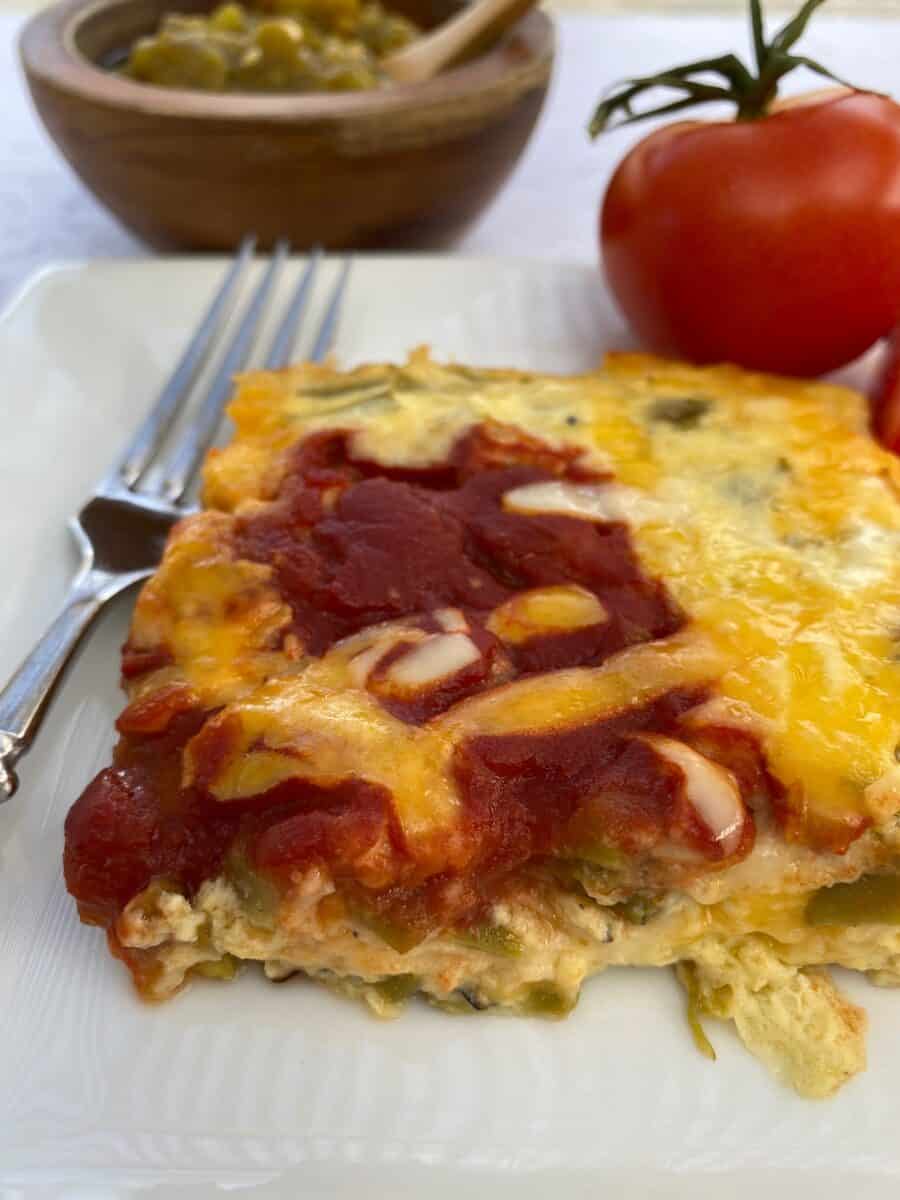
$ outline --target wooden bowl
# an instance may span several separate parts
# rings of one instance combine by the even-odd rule
[[[113,74],[103,67],[139,36],[153,30],[163,12],[209,10],[210,0],[67,0],[33,17],[23,32],[20,49],[32,97],[48,132],[81,179],[122,222],[155,247],[197,250],[230,249],[247,232],[255,232],[264,246],[286,236],[295,248],[439,244],[453,237],[487,205],[515,165],[538,118],[550,78],[554,46],[553,23],[534,10],[483,55],[428,82],[357,93],[266,96],[206,93],[144,85]],[[459,0],[389,0],[389,6],[431,28],[456,10]]]

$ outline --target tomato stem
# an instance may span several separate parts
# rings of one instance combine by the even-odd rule
[[[777,95],[780,81],[797,67],[804,67],[838,84],[852,87],[821,64],[804,56],[792,54],[792,49],[804,34],[814,14],[827,0],[805,0],[798,11],[767,41],[761,0],[749,0],[749,11],[755,62],[755,74],[734,53],[700,60],[651,75],[630,79],[614,87],[598,104],[589,126],[590,137],[595,137],[606,130],[652,117],[670,114],[700,104],[725,101],[735,104],[737,120],[755,120],[765,116]],[[675,97],[653,108],[635,111],[632,103],[646,92],[657,88],[667,89],[676,93]]]
[[[761,73],[764,69],[767,49],[765,38],[763,13],[760,0],[750,0],[750,15],[754,50],[757,72]]]

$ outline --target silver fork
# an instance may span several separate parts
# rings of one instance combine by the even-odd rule
[[[176,368],[151,411],[69,526],[80,555],[80,567],[57,616],[0,693],[0,803],[11,797],[19,786],[14,765],[33,743],[61,675],[95,617],[112,597],[152,573],[160,559],[166,538],[173,524],[195,509],[185,499],[204,454],[216,434],[234,374],[246,363],[256,340],[263,315],[290,248],[286,242],[279,242],[229,344],[225,347],[211,383],[195,414],[172,446],[162,454],[167,434],[191,393],[200,369],[216,349],[236,300],[242,276],[253,255],[255,239],[245,239]],[[284,366],[289,360],[311,292],[321,255],[317,249],[311,256],[289,300],[263,364],[270,369]],[[307,358],[321,362],[333,343],[350,265],[345,259]]]

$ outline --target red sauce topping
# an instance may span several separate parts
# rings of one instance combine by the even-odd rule
[[[128,641],[122,646],[121,673],[124,679],[128,680],[172,664],[173,659],[170,651],[164,648],[155,648],[144,650],[136,648]]]
[[[628,856],[641,857],[652,853],[664,842],[691,848],[712,861],[725,857],[713,836],[684,797],[683,774],[633,735],[649,732],[680,738],[679,717],[702,700],[704,695],[695,691],[672,691],[652,703],[630,709],[599,722],[548,733],[473,737],[456,748],[454,772],[466,809],[466,819],[476,834],[484,867],[518,865],[536,857],[559,854],[577,856],[585,847],[602,846],[621,850]]]
[[[116,722],[116,729],[123,734],[138,734],[157,733],[165,731],[179,714],[190,712],[196,707],[196,698],[190,688],[184,683],[173,683],[156,689],[144,697],[131,702],[120,715]]]
[[[238,843],[255,867],[287,882],[292,872],[320,862],[359,904],[401,925],[426,929],[470,916],[492,896],[512,871],[530,861],[550,857],[577,858],[602,845],[646,861],[673,844],[696,852],[692,870],[705,870],[723,860],[722,852],[685,798],[680,773],[633,735],[648,731],[683,737],[678,718],[704,697],[684,690],[589,725],[549,733],[470,738],[458,746],[453,769],[464,805],[463,827],[456,853],[465,865],[423,881],[395,819],[388,791],[364,780],[350,778],[332,789],[293,779],[246,801],[224,804],[211,799],[202,788],[180,788],[180,752],[200,718],[179,716],[165,734],[122,738],[114,767],[100,773],[71,809],[66,822],[65,877],[85,919],[108,925],[128,901],[157,877],[191,891],[220,872],[230,847]],[[742,842],[730,862],[750,852],[754,823],[748,813]]]
[[[68,889],[78,901],[84,919],[107,925],[122,906],[156,877],[171,879],[192,890],[216,872],[236,830],[236,815],[198,794],[183,792],[180,787],[181,747],[203,722],[201,713],[176,717],[164,733],[154,736],[124,736],[116,749],[113,767],[99,773],[68,812],[65,829],[64,871]]]
[[[624,524],[591,522],[567,516],[515,514],[502,508],[502,495],[516,487],[557,477],[581,481],[604,478],[581,463],[578,450],[559,451],[501,427],[481,426],[460,440],[446,464],[424,469],[390,469],[352,456],[349,435],[334,432],[310,437],[298,447],[275,503],[263,512],[237,521],[235,546],[238,556],[274,565],[279,587],[293,610],[295,633],[312,654],[321,654],[340,639],[376,623],[427,614],[449,605],[463,610],[473,627],[481,626],[493,609],[525,589],[575,583],[595,593],[610,617],[602,623],[504,648],[510,667],[509,676],[598,663],[630,644],[670,635],[682,625],[684,618],[662,584],[643,575]],[[407,719],[425,719],[447,706],[432,703],[397,714]],[[473,674],[471,691],[493,677],[489,668]],[[457,687],[444,698],[451,704],[463,694]]]
[[[98,776],[72,808],[66,823],[65,875],[85,919],[109,924],[128,901],[156,877],[171,880],[190,892],[218,873],[236,844],[256,866],[278,878],[316,861],[325,864],[347,894],[354,892],[364,908],[388,913],[409,925],[432,926],[471,912],[522,863],[600,843],[643,857],[674,841],[696,852],[698,871],[722,856],[684,797],[679,772],[633,736],[643,730],[677,734],[679,718],[699,697],[682,691],[586,727],[545,734],[473,738],[457,748],[454,770],[464,807],[463,829],[454,836],[453,869],[430,877],[405,845],[387,790],[362,779],[347,779],[331,790],[294,780],[240,803],[218,803],[207,792],[219,762],[233,752],[235,731],[226,720],[207,725],[188,690],[175,686],[132,704],[122,715],[114,766]],[[403,618],[427,632],[437,631],[433,613],[448,606],[462,609],[482,658],[421,695],[403,695],[390,682],[388,657],[371,673],[370,688],[389,709],[406,721],[425,721],[472,692],[526,673],[601,662],[627,645],[675,633],[684,619],[661,583],[643,576],[623,524],[506,512],[501,497],[516,486],[557,477],[580,480],[601,478],[581,464],[578,450],[559,451],[502,427],[483,426],[461,439],[445,463],[421,470],[391,469],[353,457],[349,435],[329,433],[308,438],[297,448],[276,500],[266,510],[235,522],[234,545],[239,556],[272,564],[294,617],[294,632],[314,655],[372,623]],[[610,619],[583,629],[504,646],[483,627],[490,611],[525,588],[576,582],[596,595]],[[125,647],[124,670],[130,676],[165,662],[165,653]],[[181,788],[181,758],[185,743],[195,736],[196,786]],[[741,851],[750,849],[751,821]]]
[[[178,717],[163,735],[123,737],[116,749],[114,767],[101,771],[70,809],[65,826],[64,873],[68,890],[77,899],[83,920],[108,926],[129,901],[155,879],[163,879],[192,895],[205,880],[219,875],[231,847],[241,845],[256,865],[277,874],[318,862],[327,864],[337,880],[359,869],[360,863],[382,840],[389,851],[399,841],[388,791],[361,780],[350,780],[331,790],[298,780],[284,783],[261,796],[239,803],[221,804],[200,789],[180,787],[181,750],[203,720],[200,715]]]

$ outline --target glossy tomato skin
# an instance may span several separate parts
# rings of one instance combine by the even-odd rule
[[[748,368],[797,375],[818,375],[850,362],[891,329],[900,315],[900,106],[881,96],[843,91],[816,96],[752,122],[683,122],[659,129],[637,145],[614,173],[602,209],[600,230],[605,274],[619,306],[648,349],[701,362],[731,361]]]

